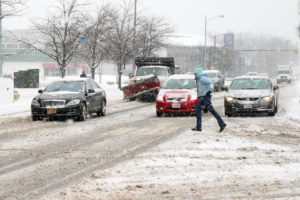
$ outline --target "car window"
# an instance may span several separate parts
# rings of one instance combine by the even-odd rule
[[[257,89],[260,90],[271,89],[271,82],[267,79],[236,79],[235,81],[234,79],[230,86],[230,89],[235,90],[253,90]]]
[[[94,80],[90,80],[92,85],[94,89],[100,89],[100,87]]]
[[[163,88],[166,89],[192,89],[196,88],[196,83],[194,79],[170,79],[164,84]]]
[[[93,84],[92,86],[91,80],[87,80],[86,82],[87,92],[89,89],[93,89]]]
[[[45,92],[54,92],[63,91],[78,92],[82,92],[84,88],[84,86],[83,81],[58,81],[60,82],[55,82],[49,85],[45,90]]]

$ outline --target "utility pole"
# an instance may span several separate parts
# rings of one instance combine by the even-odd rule
[[[204,63],[204,69],[207,69],[206,52],[207,50],[206,45],[207,25],[208,22],[213,20],[217,18],[224,18],[224,15],[221,15],[217,16],[207,19],[207,17],[205,14],[205,27],[204,32],[205,30],[204,35],[204,59],[203,57]]]

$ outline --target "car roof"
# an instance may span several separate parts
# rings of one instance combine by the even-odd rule
[[[90,79],[91,78],[82,77],[78,78],[72,77],[64,77],[64,78],[51,81],[53,82],[51,83],[56,82],[60,82],[64,81],[65,83],[65,81],[69,82],[82,81],[84,82]]]
[[[257,75],[253,76],[252,74],[252,76],[244,75],[242,76],[236,77],[232,80],[241,79],[266,79],[271,80],[267,77],[262,75]]]
[[[176,74],[169,76],[168,80],[169,79],[195,79],[195,75],[189,74]]]

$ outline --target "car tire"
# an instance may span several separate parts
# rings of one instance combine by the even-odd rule
[[[277,105],[276,105],[273,110],[273,111],[267,114],[270,116],[275,116],[276,112],[277,114],[278,108],[277,110]]]
[[[87,106],[84,102],[82,109],[82,111],[80,115],[77,119],[79,121],[83,121],[87,119],[88,117],[88,111]]]
[[[101,109],[98,111],[97,112],[97,116],[101,117],[99,116],[105,116],[106,114],[106,104],[104,100],[101,105]]]
[[[40,121],[42,118],[38,116],[34,115],[32,115],[32,121]]]
[[[233,112],[230,112],[225,109],[225,116],[230,117],[234,116],[233,115]]]
[[[159,112],[156,112],[157,117],[161,117],[163,113]]]

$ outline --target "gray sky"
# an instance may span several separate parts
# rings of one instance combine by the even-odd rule
[[[138,12],[150,15],[152,14],[162,16],[168,19],[174,26],[179,33],[194,34],[204,34],[204,23],[205,15],[209,18],[223,14],[226,18],[219,18],[209,21],[207,31],[216,34],[220,34],[228,32],[241,32],[262,33],[279,36],[295,41],[298,41],[297,37],[296,28],[298,24],[299,18],[297,14],[297,0],[138,0]],[[30,26],[30,20],[43,16],[50,5],[53,5],[56,0],[27,0],[28,11],[25,16],[6,19],[3,23],[3,27],[7,29],[22,29]],[[123,0],[93,0],[99,2],[120,2]]]

